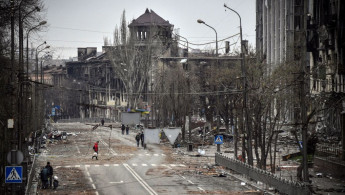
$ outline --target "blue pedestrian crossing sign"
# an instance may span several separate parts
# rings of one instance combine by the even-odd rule
[[[22,179],[23,171],[22,166],[6,166],[5,173],[5,183],[22,183]]]
[[[215,142],[214,140],[215,144],[223,144],[223,135],[216,135],[215,138]]]

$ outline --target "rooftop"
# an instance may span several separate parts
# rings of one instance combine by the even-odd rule
[[[147,8],[144,14],[143,14],[136,19],[133,20],[131,24],[127,25],[130,27],[141,26],[151,26],[152,24],[162,26],[169,27],[174,26],[168,22],[170,21],[165,20],[154,12],[153,10],[150,10]]]

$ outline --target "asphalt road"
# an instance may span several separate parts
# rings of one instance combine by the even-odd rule
[[[182,164],[166,164],[164,160],[166,155],[157,145],[150,145],[148,150],[144,150],[141,146],[131,154],[122,153],[121,149],[114,147],[112,151],[112,155],[125,155],[131,155],[130,159],[122,163],[94,165],[86,168],[86,172],[89,176],[96,189],[99,194],[146,194],[150,195],[163,194],[188,194],[188,191],[200,191],[199,187],[189,180],[177,174],[174,174],[174,168],[187,166]],[[115,130],[111,134],[122,142],[120,144],[137,147],[134,141],[135,132],[131,132],[130,135],[121,135],[119,131]],[[109,146],[103,138],[107,135],[109,130],[105,128],[101,128],[101,130],[96,133],[101,143],[101,147],[107,147]],[[167,175],[163,173],[167,171]]]
[[[214,167],[210,168],[204,168],[205,164],[214,163],[214,159],[202,158],[192,158],[187,155],[181,155],[176,153],[169,145],[159,144],[155,145],[151,144],[145,149],[141,147],[137,147],[134,138],[136,132],[130,131],[130,135],[122,135],[120,129],[116,128],[100,127],[93,131],[92,126],[79,123],[72,123],[70,124],[54,124],[54,128],[65,131],[70,134],[67,140],[61,141],[54,141],[48,144],[46,148],[39,157],[41,167],[49,160],[55,169],[54,174],[60,178],[60,186],[52,193],[57,194],[97,194],[95,195],[122,194],[130,195],[145,194],[151,195],[162,194],[239,194],[250,189],[231,177],[218,177]],[[91,159],[93,142],[100,141],[99,146],[99,160]],[[45,190],[41,190],[40,194],[50,194],[50,191]]]

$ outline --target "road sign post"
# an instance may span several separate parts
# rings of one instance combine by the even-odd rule
[[[223,144],[223,135],[216,135],[214,141],[215,144],[217,144],[217,150],[219,146],[220,147],[220,144]],[[219,154],[220,152],[220,148],[219,149]]]

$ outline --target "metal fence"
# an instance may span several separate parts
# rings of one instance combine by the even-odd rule
[[[36,174],[36,168],[38,163],[37,162],[36,155],[34,155],[33,161],[29,172],[28,174],[28,178],[26,187],[25,194],[30,194],[31,188],[32,188],[33,180]]]
[[[274,188],[280,192],[285,194],[292,195],[307,195],[311,193],[308,187],[303,183],[295,181],[284,179],[267,171],[251,166],[240,161],[232,158],[230,158],[216,152],[215,159],[216,164],[223,166],[241,174],[243,174],[249,177],[254,180],[262,182]]]
[[[334,162],[340,163],[345,165],[345,162],[341,159],[343,159],[344,152],[342,148],[338,146],[333,145],[329,145],[319,144],[318,143],[315,155],[318,157]]]

